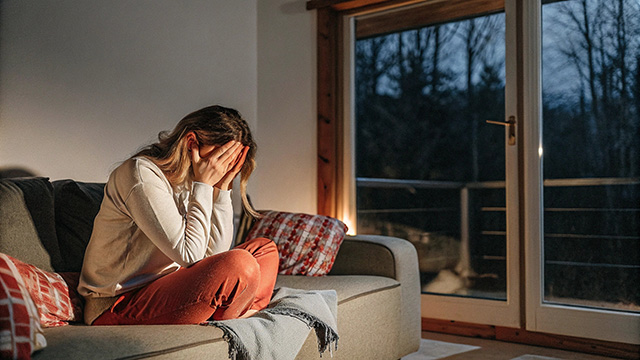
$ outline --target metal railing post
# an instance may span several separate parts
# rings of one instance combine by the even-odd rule
[[[456,272],[463,277],[468,276],[471,271],[470,259],[469,234],[469,188],[465,186],[460,189],[460,238],[461,242],[460,247],[460,259],[458,264],[456,267]]]

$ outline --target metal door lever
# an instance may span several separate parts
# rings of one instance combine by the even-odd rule
[[[508,144],[511,145],[515,145],[516,140],[515,129],[516,121],[515,116],[509,116],[508,121],[504,122],[500,121],[488,120],[486,120],[487,123],[492,124],[500,125],[508,127]]]

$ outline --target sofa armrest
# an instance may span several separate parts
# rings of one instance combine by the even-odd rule
[[[421,326],[420,281],[416,248],[407,240],[392,237],[375,235],[357,235],[355,236],[346,236],[341,246],[329,275],[373,275],[394,278],[401,284],[402,302],[402,310],[401,315],[404,329],[399,338],[401,348],[405,351],[413,352],[418,350],[421,334]]]

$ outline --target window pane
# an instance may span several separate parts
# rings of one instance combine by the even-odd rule
[[[640,57],[640,2],[636,0],[569,0],[543,5],[543,135],[544,157],[544,299],[548,302],[631,311],[640,311],[640,69],[637,62]]]
[[[504,127],[486,124],[485,119],[504,120],[504,61],[504,14],[495,14],[358,40],[356,46],[356,157],[358,232],[391,235],[407,239],[415,245],[419,255],[423,290],[427,292],[506,299],[505,192]]]

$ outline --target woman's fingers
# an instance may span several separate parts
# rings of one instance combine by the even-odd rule
[[[237,150],[242,144],[234,140],[232,140],[221,146],[215,149],[211,154],[211,158],[213,158],[221,161],[225,161],[230,158],[233,159],[233,155],[235,154]]]
[[[238,144],[224,153],[220,155],[218,159],[211,158],[211,160],[216,162],[225,173],[232,169],[240,154],[242,150],[242,144],[238,143]]]
[[[211,184],[226,184],[232,180],[242,168],[249,149],[240,142],[232,140],[221,146],[215,147],[209,152],[205,153],[201,153],[202,149],[198,147],[192,148],[192,163],[194,166],[194,180]]]
[[[235,146],[224,154],[218,159],[226,170],[225,172],[233,172],[237,163],[242,156],[242,152],[245,146],[240,143],[237,143],[237,146]]]
[[[246,159],[247,154],[250,148],[247,146],[242,146],[242,152],[238,154],[230,169],[215,186],[221,189],[226,190],[231,189],[232,184],[233,180],[237,175],[240,171]]]
[[[249,146],[244,146],[241,154],[238,158],[235,164],[235,165],[231,171],[235,173],[237,173],[241,170],[244,163],[246,159],[247,154],[250,148]]]
[[[233,160],[231,163],[232,165],[236,163],[242,152],[244,148],[244,146],[242,143],[238,142],[237,145],[238,145],[235,149],[233,154],[231,158]]]

